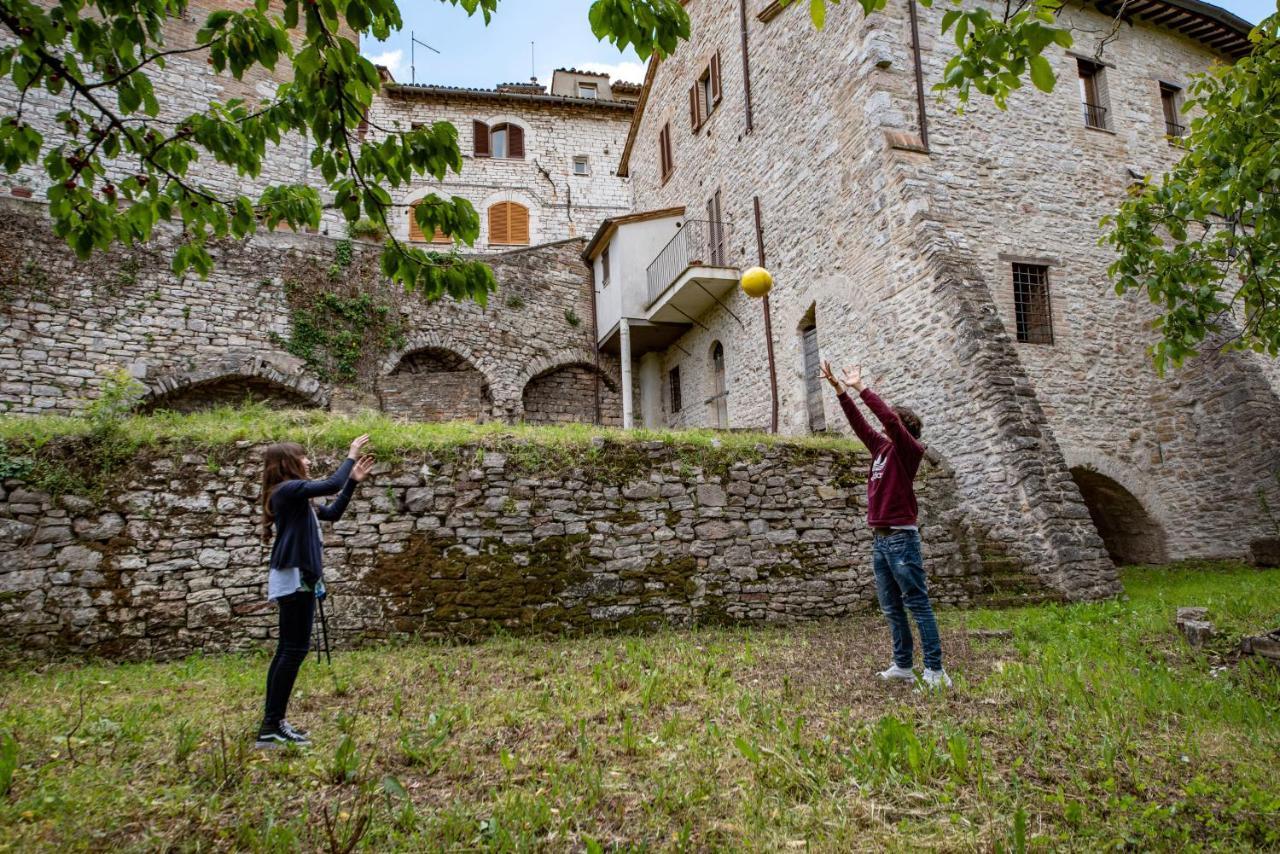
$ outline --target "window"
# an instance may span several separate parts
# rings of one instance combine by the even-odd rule
[[[589,159],[587,156],[575,156],[573,162],[573,174],[579,176],[590,176]]]
[[[1077,58],[1080,91],[1084,114],[1085,126],[1097,129],[1108,129],[1104,67],[1098,63]]]
[[[725,230],[723,225],[721,209],[721,192],[718,188],[714,195],[707,203],[708,223],[709,262],[713,266],[726,266],[725,237]]]
[[[720,64],[720,53],[716,52],[689,92],[691,131],[696,134],[706,122],[721,99]]]
[[[811,432],[823,432],[826,428],[819,351],[816,326],[812,307],[801,328],[806,404],[809,428]]]
[[[408,229],[409,240],[412,242],[426,242],[425,236],[417,222],[416,215],[417,204],[413,204],[409,206],[408,215],[409,224]],[[437,244],[453,244],[452,238],[446,235],[438,228],[436,228],[430,242]]]
[[[728,429],[727,394],[725,361],[724,348],[720,342],[716,341],[712,348],[713,381],[712,386],[712,396],[708,401],[711,411],[712,426],[719,429]]]
[[[579,98],[585,98],[594,99],[598,98],[598,85],[594,83],[579,82],[577,85],[577,93]]]
[[[682,406],[680,372],[679,366],[675,366],[669,372],[670,406],[672,414],[680,412]]]
[[[478,158],[511,159],[525,159],[524,129],[518,125],[505,123],[495,125],[491,128],[483,122],[473,121],[473,155]]]
[[[602,289],[608,286],[610,281],[610,267],[609,248],[606,246],[601,255],[601,275]]]
[[[1186,132],[1186,126],[1182,124],[1180,112],[1181,88],[1172,84],[1160,82],[1160,91],[1165,127],[1165,134],[1170,137],[1183,137]]]
[[[1038,344],[1053,344],[1052,314],[1047,265],[1012,263],[1016,338],[1019,343]]]
[[[661,173],[661,178],[664,183],[670,176],[674,169],[671,140],[670,125],[668,121],[663,127],[659,135],[659,150]]]
[[[499,202],[488,208],[489,234],[489,245],[528,245],[530,241],[528,209],[515,202]]]

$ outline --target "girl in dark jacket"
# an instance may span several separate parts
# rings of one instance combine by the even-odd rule
[[[337,522],[342,516],[354,492],[355,485],[366,478],[374,465],[373,456],[360,456],[370,437],[363,435],[352,441],[347,458],[332,476],[324,480],[309,481],[310,462],[301,446],[290,442],[271,445],[264,453],[262,496],[264,542],[272,544],[267,598],[279,605],[279,642],[268,671],[264,718],[257,737],[257,747],[266,748],[309,744],[307,733],[291,726],[284,717],[296,676],[309,650],[317,597],[323,597],[322,543],[318,520]],[[338,494],[333,503],[313,508],[311,498]]]

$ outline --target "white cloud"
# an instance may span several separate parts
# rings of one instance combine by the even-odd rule
[[[409,70],[404,61],[403,50],[395,49],[372,55],[366,55],[367,59],[374,64],[387,67],[397,82],[408,82]]]

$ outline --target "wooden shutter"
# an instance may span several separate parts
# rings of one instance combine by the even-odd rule
[[[689,99],[691,132],[696,134],[700,127],[700,116],[698,90],[698,83],[696,82],[690,87],[689,94]]]
[[[508,144],[508,149],[507,154],[510,159],[524,159],[525,155],[523,130],[520,126],[512,124],[507,124]]]
[[[665,178],[669,172],[667,158],[666,136],[667,130],[665,126],[660,130],[658,144],[659,142],[660,172],[662,177]]]
[[[450,244],[453,242],[452,238],[446,235],[438,226],[433,233],[432,243],[439,244]]]
[[[490,157],[490,151],[489,128],[485,123],[478,121],[473,121],[473,127],[474,145],[473,152],[475,157]]]
[[[425,238],[423,233],[416,220],[416,214],[417,204],[410,205],[408,213],[409,217],[409,226],[408,231],[410,242],[424,242]]]
[[[712,95],[713,104],[718,104],[721,100],[721,64],[719,50],[712,57],[710,72]]]
[[[526,245],[530,244],[529,221],[529,213],[527,209],[517,203],[507,203],[509,228],[509,243],[516,245]]]
[[[491,206],[488,211],[489,223],[489,244],[505,244],[509,242],[509,227],[507,207],[507,203],[498,203]]]

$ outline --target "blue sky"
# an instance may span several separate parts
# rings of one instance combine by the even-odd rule
[[[537,47],[533,67],[542,82],[549,83],[551,70],[557,67],[574,67],[610,73],[612,77],[641,82],[645,70],[633,52],[623,54],[607,43],[598,42],[591,32],[587,16],[592,0],[502,0],[487,29],[479,15],[469,18],[461,10],[442,0],[401,0],[405,28],[383,44],[366,40],[362,51],[374,61],[390,67],[398,81],[410,81],[410,30],[423,42],[441,51],[438,55],[420,46],[416,48],[416,81],[462,86],[489,88],[500,82],[527,81],[531,72],[531,41]],[[1221,6],[1254,23],[1276,10],[1276,0],[1219,0]],[[838,14],[862,14],[854,5],[840,9]]]

